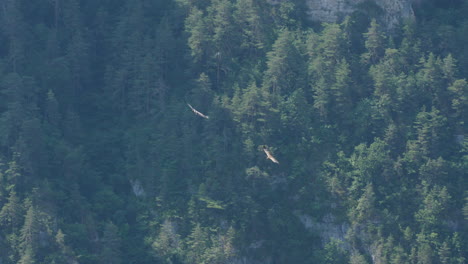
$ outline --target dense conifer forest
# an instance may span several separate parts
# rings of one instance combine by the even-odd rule
[[[55,263],[213,264],[218,263],[261,264],[303,263],[460,264],[468,263],[468,142],[465,135],[468,110],[468,1],[426,1],[415,10],[415,18],[390,29],[380,22],[375,4],[355,12],[338,23],[312,23],[307,17],[305,3],[300,0],[271,5],[264,0],[1,0],[0,5],[0,264]],[[266,152],[279,162],[267,158]]]

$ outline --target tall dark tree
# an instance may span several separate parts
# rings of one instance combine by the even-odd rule
[[[378,61],[383,55],[385,48],[384,44],[385,36],[375,18],[371,20],[370,26],[367,31],[364,35],[365,41],[365,45],[367,52],[362,55],[362,59],[365,63],[374,64],[378,62]]]
[[[99,254],[99,263],[117,264],[122,263],[121,254],[121,239],[118,233],[118,228],[112,222],[105,224],[102,240],[102,247]]]
[[[208,49],[210,48],[208,40],[208,29],[204,18],[203,11],[202,11],[195,7],[190,10],[190,13],[186,20],[186,31],[189,33],[188,44],[191,50],[191,54],[193,59],[195,63],[200,63],[206,60],[208,53]]]
[[[276,95],[284,95],[289,94],[296,89],[305,87],[307,78],[306,73],[304,70],[305,62],[294,44],[294,40],[295,38],[294,33],[284,28],[279,34],[277,39],[273,45],[272,50],[267,55],[267,69],[265,73],[263,85],[272,93]]]
[[[20,242],[20,256],[19,263],[29,264],[30,263],[34,263],[38,261],[37,256],[39,248],[39,237],[40,227],[38,211],[33,204],[30,204],[26,214],[23,227],[21,228],[19,240]]]
[[[23,209],[21,201],[13,188],[10,192],[7,203],[4,204],[0,212],[0,218],[1,224],[5,229],[3,230],[9,230],[15,233],[19,228],[22,221],[23,215]]]

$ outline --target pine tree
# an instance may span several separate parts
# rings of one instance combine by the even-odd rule
[[[428,183],[439,184],[444,184],[447,180],[447,178],[450,173],[449,165],[447,163],[442,157],[437,158],[439,159],[431,159],[427,160],[427,162],[421,166],[419,170],[420,178],[423,180],[427,181]]]
[[[263,53],[263,51],[268,43],[268,29],[265,24],[265,20],[264,15],[262,11],[262,3],[257,1],[249,0],[238,0],[235,5],[234,17],[235,21],[242,32],[241,46],[243,49],[247,49],[247,54],[257,56]]]
[[[440,109],[441,105],[440,100],[436,101],[440,96],[444,89],[443,80],[443,72],[441,68],[442,61],[431,52],[426,59],[425,57],[421,58],[420,63],[422,67],[417,74],[417,78],[418,84],[423,93],[422,93],[424,101],[422,102],[427,106],[435,105],[434,106]]]
[[[367,184],[362,195],[357,202],[356,207],[351,209],[350,216],[353,222],[358,223],[362,223],[366,221],[371,221],[374,216],[375,212],[375,207],[376,199],[372,184]]]
[[[426,112],[424,108],[416,117],[415,127],[417,130],[418,137],[417,142],[420,147],[423,154],[430,157],[436,157],[441,156],[441,142],[445,142],[445,127],[447,119],[441,115],[438,109],[433,108],[430,112]]]
[[[305,136],[308,133],[306,132],[311,126],[311,113],[309,105],[307,101],[305,93],[303,89],[298,88],[290,95],[286,101],[282,102],[279,108],[281,115],[282,129],[285,134],[290,135],[294,135],[287,139],[292,141],[296,141]]]
[[[383,55],[385,49],[384,44],[385,36],[380,29],[380,25],[373,18],[367,31],[364,35],[365,41],[365,45],[367,52],[362,55],[362,59],[365,63],[372,64],[376,64]]]
[[[204,228],[202,228],[200,224],[196,224],[188,237],[187,242],[187,248],[186,257],[187,263],[193,264],[200,263],[204,263],[207,250],[209,247],[209,236]]]
[[[454,232],[451,239],[451,248],[453,253],[451,259],[452,262],[457,264],[461,264],[465,263],[466,259],[463,248],[465,248],[465,245],[461,238],[460,234],[458,232]]]
[[[270,133],[264,130],[267,128],[267,121],[274,118],[275,110],[272,105],[271,101],[271,96],[261,88],[256,85],[253,81],[243,92],[241,101],[239,106],[235,106],[234,115],[235,120],[241,123],[242,127],[242,131],[244,135],[250,137],[257,133],[257,131],[263,132],[261,136],[266,136],[264,133]]]
[[[350,112],[351,108],[351,103],[352,99],[350,95],[352,90],[351,83],[351,73],[350,66],[344,57],[337,66],[335,74],[335,80],[334,84],[331,88],[331,95],[333,98],[334,103],[332,108],[336,115],[339,120],[347,120],[346,115]]]
[[[308,52],[310,56],[309,63],[309,73],[311,81],[311,85],[314,93],[314,106],[318,111],[319,115],[325,120],[329,120],[333,117],[334,111],[335,95],[338,102],[342,102],[347,93],[346,89],[349,89],[349,66],[347,62],[346,52],[349,44],[345,33],[338,24],[324,24],[324,28],[318,37],[314,32],[310,34],[308,41]],[[338,113],[344,110],[339,108]]]
[[[450,251],[449,244],[445,240],[441,245],[438,251],[439,258],[441,263],[443,264],[447,264],[450,263],[449,260],[451,254]]]
[[[190,10],[190,13],[185,22],[186,30],[189,33],[188,44],[191,50],[191,54],[193,59],[195,63],[200,63],[206,60],[208,49],[210,45],[208,42],[208,35],[207,28],[202,11],[195,7]]]
[[[122,263],[121,250],[121,239],[118,233],[118,227],[111,222],[110,222],[105,225],[102,240],[102,247],[99,254],[99,262],[109,264],[117,264]]]
[[[212,38],[214,43],[214,49],[225,57],[230,58],[238,54],[237,50],[240,45],[239,41],[239,37],[237,34],[238,30],[233,18],[234,9],[233,5],[230,1],[226,0],[213,0],[208,11],[208,18],[212,24],[213,30],[213,34]]]
[[[0,225],[4,227],[11,232],[15,234],[15,230],[19,228],[23,218],[23,210],[21,202],[14,189],[11,189],[10,192],[7,203],[3,205],[2,209],[0,211]]]
[[[468,85],[465,79],[459,79],[454,81],[452,85],[448,87],[449,92],[450,91],[452,99],[451,106],[455,112],[454,119],[456,120],[457,132],[463,131],[465,123],[466,114],[468,111]]]
[[[451,83],[455,81],[455,77],[457,76],[457,72],[456,61],[453,57],[452,54],[449,54],[443,59],[442,64],[442,70],[444,78],[447,82],[447,83]]]
[[[234,231],[232,227],[227,230],[226,234],[220,234],[211,236],[211,242],[212,246],[207,250],[206,255],[206,263],[228,263],[233,260],[234,255],[234,249],[232,244],[234,237]]]
[[[23,226],[20,231],[20,235],[19,239],[20,243],[19,245],[20,249],[20,259],[19,263],[25,264],[34,263],[36,262],[36,255],[38,254],[39,246],[39,240],[40,224],[39,219],[38,212],[34,205],[30,201],[29,203]]]
[[[301,87],[305,87],[307,78],[304,70],[305,62],[293,42],[295,37],[293,33],[286,29],[283,29],[280,33],[277,39],[273,45],[273,50],[267,53],[267,69],[265,73],[263,84],[272,94],[279,95],[286,95]]]
[[[370,67],[369,72],[370,75],[373,80],[375,100],[378,107],[378,111],[381,118],[388,122],[396,118],[400,115],[404,117],[406,113],[401,113],[406,109],[412,106],[404,104],[414,104],[418,99],[415,94],[415,90],[412,86],[411,80],[406,74],[402,72],[399,51],[395,49],[387,49],[384,56],[380,60],[380,62]]]
[[[161,227],[157,236],[152,244],[152,247],[158,257],[170,263],[171,259],[178,257],[182,252],[182,242],[179,235],[176,232],[174,224],[170,220],[165,220]]]
[[[23,169],[19,166],[16,160],[20,154],[14,153],[13,160],[8,163],[8,168],[5,172],[6,184],[6,189],[13,190],[17,185],[19,189],[20,188],[22,183],[24,180],[22,173]]]
[[[433,254],[434,251],[433,250],[431,246],[427,243],[423,243],[418,247],[417,256],[417,264],[432,264]]]
[[[313,70],[314,74],[327,78],[331,78],[334,71],[335,65],[340,62],[343,57],[346,58],[346,54],[348,49],[348,42],[347,37],[345,33],[338,24],[324,24],[324,28],[319,37],[319,42],[316,47],[318,49],[313,53],[317,53],[317,57],[312,57],[312,60],[318,59],[318,62],[312,61],[312,65],[310,65],[310,69]]]
[[[422,227],[427,230],[430,230],[430,228],[433,228],[441,222],[444,210],[445,212],[448,206],[448,202],[451,198],[447,191],[447,187],[441,187],[436,185],[431,188],[426,182],[423,182],[423,199],[422,204],[420,210],[415,213],[415,219],[422,224]]]

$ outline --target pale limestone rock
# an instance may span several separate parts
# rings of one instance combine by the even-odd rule
[[[383,16],[383,21],[387,23],[385,25],[391,28],[398,24],[400,20],[409,19],[414,19],[414,14],[411,3],[411,0],[379,0],[375,2],[386,12]]]
[[[131,185],[132,189],[133,192],[135,196],[140,197],[144,197],[146,196],[146,192],[145,192],[141,183],[138,179],[134,180],[130,180]]]
[[[415,18],[412,6],[412,2],[421,2],[424,0],[304,0],[308,8],[307,13],[311,21],[328,22],[340,22],[346,15],[350,15],[353,11],[361,10],[366,7],[365,2],[373,2],[382,9],[383,13],[379,18],[379,23],[390,30],[402,20]],[[277,4],[286,0],[267,0],[272,4]]]
[[[299,219],[306,229],[314,233],[318,233],[324,246],[333,240],[338,240],[343,242],[343,247],[348,250],[350,247],[346,241],[345,237],[350,225],[346,223],[338,223],[335,217],[331,214],[327,214],[319,221],[314,220],[310,215],[304,214],[299,211],[295,211],[294,213]]]
[[[354,10],[351,1],[343,0],[306,0],[306,3],[309,9],[307,12],[309,14],[309,18],[314,21],[329,22],[336,22],[345,15],[350,13]]]

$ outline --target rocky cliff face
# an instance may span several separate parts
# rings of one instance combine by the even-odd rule
[[[412,5],[413,0],[305,0],[309,10],[307,11],[311,20],[325,22],[336,22],[355,11],[359,10],[364,12],[368,11],[369,8],[378,9],[380,15],[379,17],[380,23],[388,28],[391,28],[403,19],[412,19],[414,16]]]

